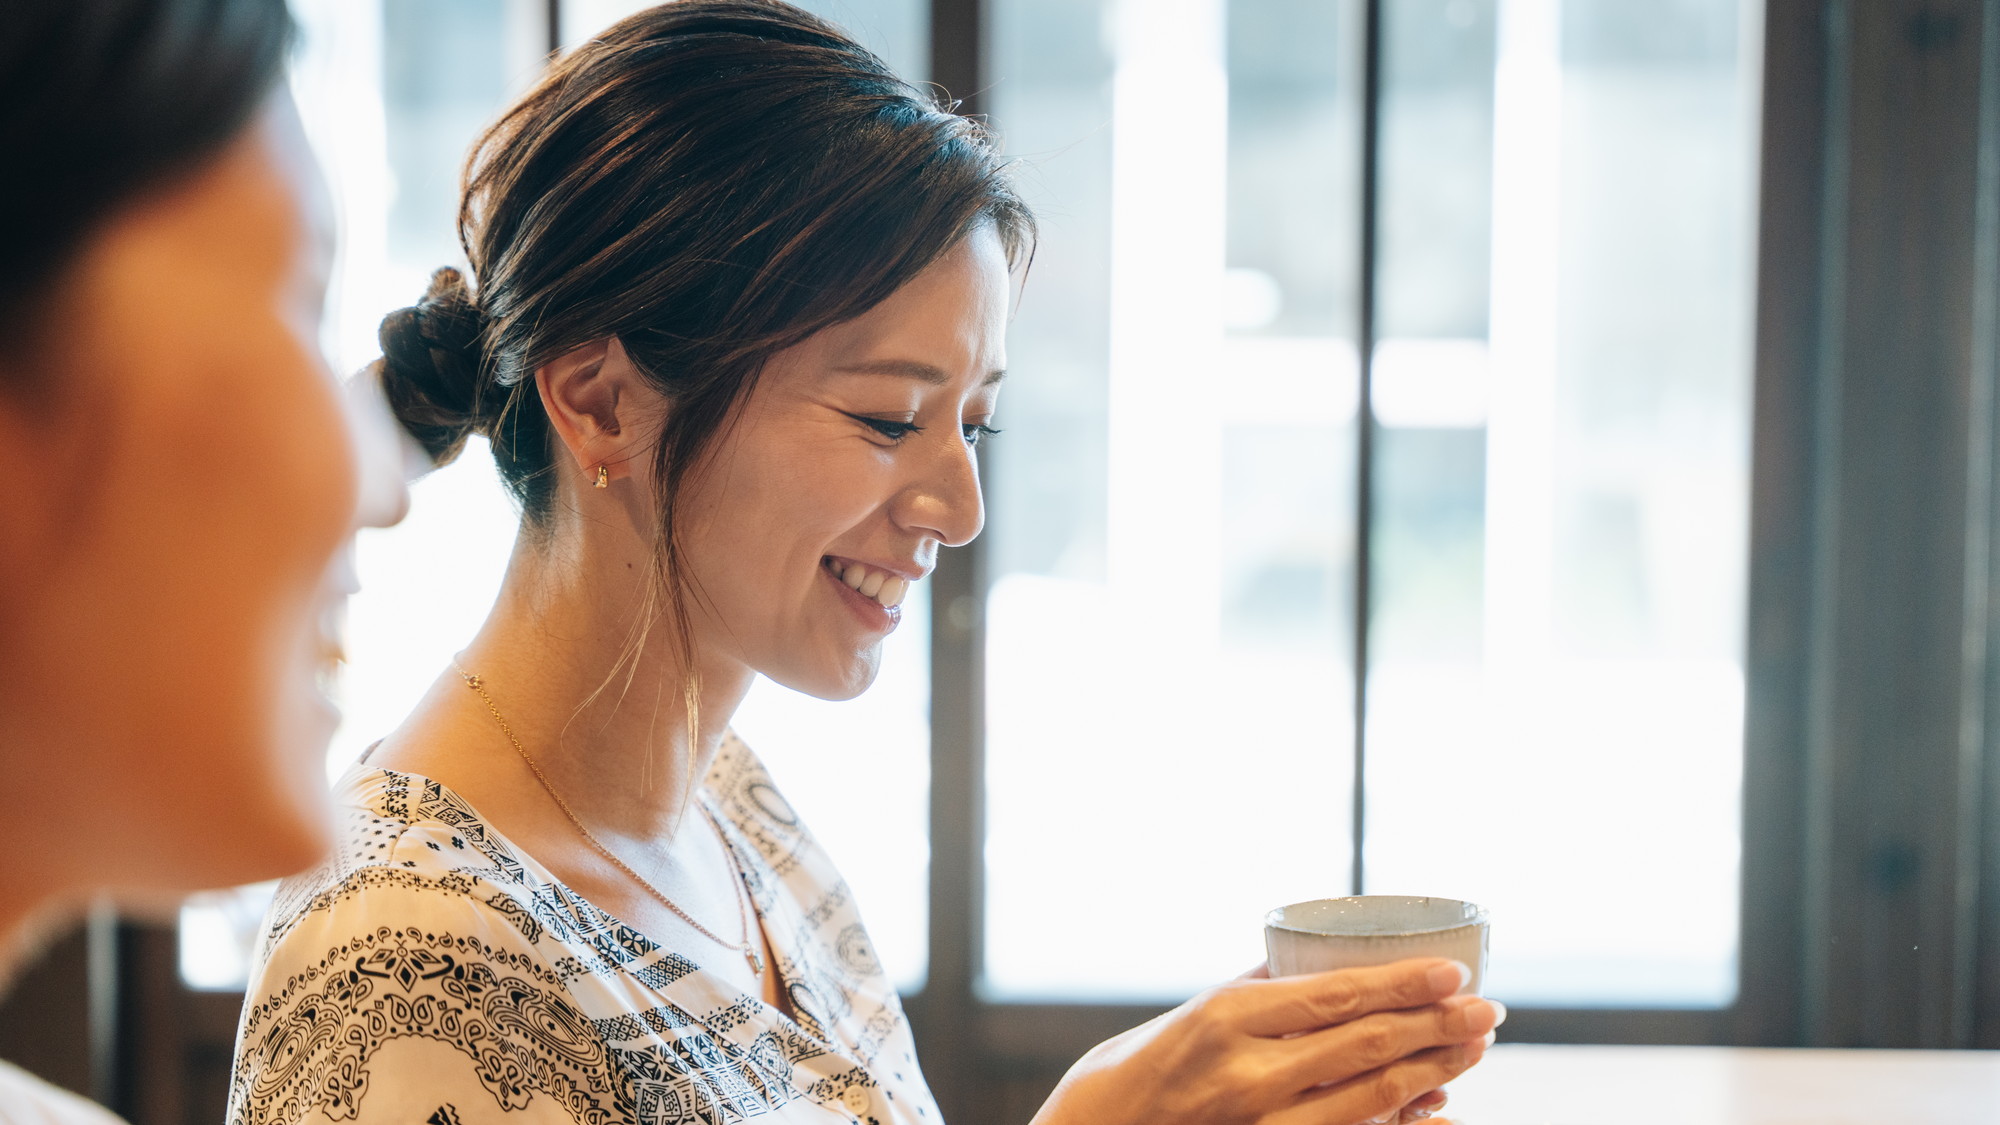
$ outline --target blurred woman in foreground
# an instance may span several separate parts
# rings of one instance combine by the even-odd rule
[[[0,711],[0,979],[17,970],[35,941],[98,895],[173,893],[276,877],[311,864],[330,839],[322,760],[336,716],[321,687],[338,656],[337,623],[349,583],[335,558],[357,517],[356,455],[340,392],[319,354],[320,311],[331,250],[330,215],[281,78],[291,24],[282,0],[7,0],[0,21]],[[100,1121],[102,1112],[0,1063],[0,1121]],[[394,519],[402,494],[395,472],[369,486],[378,522]]]
[[[419,304],[384,321],[383,382],[402,423],[440,462],[483,435],[524,513],[506,579],[487,621],[414,712],[341,782],[338,860],[282,889],[262,942],[238,1041],[231,1121],[818,1122],[925,1125],[938,1119],[894,990],[882,974],[848,888],[729,720],[757,674],[826,699],[866,690],[907,589],[984,522],[973,446],[994,431],[1011,284],[1033,247],[1033,223],[981,128],[914,90],[831,26],[777,0],[679,0],[632,16],[568,55],[480,141],[460,222],[477,289],[444,269]],[[1460,989],[1463,966],[1433,961],[1224,986],[1091,1052],[1041,1111],[1043,1125],[1342,1125],[1428,1113],[1435,1088],[1478,1060],[1500,1011]]]

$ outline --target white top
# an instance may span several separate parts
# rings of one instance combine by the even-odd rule
[[[0,1061],[0,1125],[123,1125],[122,1120],[95,1103],[52,1085],[4,1061]]]
[[[690,1124],[748,1120],[756,1125],[941,1125],[896,995],[884,976],[846,885],[750,750],[731,734],[697,795],[720,823],[767,935],[796,1020],[597,908],[488,826],[465,800],[429,778],[358,765],[335,790],[344,824],[334,860],[281,886],[256,953],[238,1040],[228,1119],[234,1125],[336,1121],[455,1124],[477,1122]]]

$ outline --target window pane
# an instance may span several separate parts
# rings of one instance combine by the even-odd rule
[[[1010,341],[1010,382],[1000,410],[1007,433],[990,448],[994,584],[989,599],[987,991],[999,997],[1173,997],[1233,975],[1261,960],[1261,914],[1282,902],[1346,891],[1349,867],[1350,673],[1355,375],[1353,333],[1359,119],[1358,4],[1303,0],[1177,0],[1168,4],[1030,0],[996,6],[993,112],[1045,228]],[[1143,919],[1149,940],[1136,943],[1104,919]]]
[[[1509,1001],[1574,1006],[1724,1006],[1735,996],[1749,421],[1758,6],[1748,0],[1460,0],[1389,5],[1384,132],[1384,339],[1377,357],[1381,445],[1374,664],[1370,675],[1368,890],[1473,898],[1494,911],[1491,990]]]

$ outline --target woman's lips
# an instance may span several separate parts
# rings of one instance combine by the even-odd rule
[[[888,585],[887,581],[876,584],[877,597],[868,596],[850,582],[834,564],[840,561],[829,559],[820,569],[829,581],[838,597],[845,601],[867,627],[887,633],[894,630],[901,618],[900,605],[886,605],[879,599]],[[908,581],[897,577],[893,579],[904,588],[893,592],[899,603],[907,589]]]
[[[341,670],[347,659],[344,641],[347,619],[349,597],[358,585],[354,578],[351,560],[339,556],[324,577],[319,590],[310,630],[305,640],[311,670],[318,692],[330,703],[336,696]]]

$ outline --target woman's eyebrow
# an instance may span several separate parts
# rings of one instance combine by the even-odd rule
[[[920,361],[892,359],[866,361],[833,367],[833,372],[845,374],[866,374],[887,375],[910,378],[932,385],[942,386],[950,382],[950,376],[940,368]],[[999,383],[1006,375],[1005,369],[993,369],[981,382],[982,387]]]

